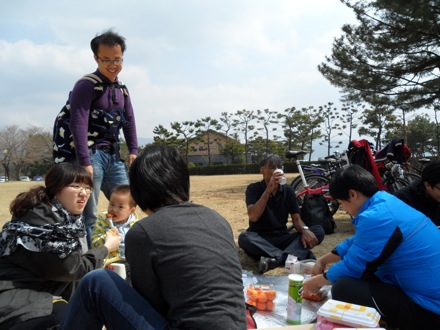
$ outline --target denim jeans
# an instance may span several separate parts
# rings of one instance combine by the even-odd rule
[[[153,329],[168,329],[167,320],[152,308],[148,301],[143,298],[138,292],[113,271],[105,269],[99,269],[88,273],[81,281],[75,293],[69,302],[68,307],[60,326],[58,330],[75,330],[79,329],[92,330],[101,330],[104,324],[108,330],[115,329],[133,330],[138,329],[148,330]]]
[[[89,248],[90,246],[90,241],[93,231],[93,227],[97,219],[97,208],[100,192],[103,191],[108,200],[112,190],[115,186],[122,184],[128,184],[128,180],[127,171],[124,163],[116,159],[115,155],[99,150],[94,151],[90,150],[90,158],[93,169],[93,178],[94,186],[93,191],[84,210],[84,222],[86,227],[88,238]]]

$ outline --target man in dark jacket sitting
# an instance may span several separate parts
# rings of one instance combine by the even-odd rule
[[[440,226],[440,161],[438,160],[432,162],[423,169],[421,178],[413,182],[409,185],[397,191],[394,195],[406,203],[424,214],[431,219],[431,220],[435,225]]]

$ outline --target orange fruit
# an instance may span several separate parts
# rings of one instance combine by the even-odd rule
[[[253,299],[249,299],[248,298],[247,303],[254,306],[257,306],[257,301]]]
[[[257,302],[257,309],[262,311],[266,310],[266,303],[264,302]]]
[[[268,300],[266,303],[266,309],[269,311],[273,311],[274,307],[274,302],[272,300]]]
[[[257,299],[258,295],[258,291],[252,288],[248,288],[247,293],[248,298],[251,299]]]
[[[276,296],[276,294],[275,290],[269,289],[271,290],[267,290],[265,294],[266,294],[268,300],[274,300]]]
[[[267,301],[267,297],[265,292],[262,291],[258,293],[258,296],[257,301],[263,303],[265,303]]]

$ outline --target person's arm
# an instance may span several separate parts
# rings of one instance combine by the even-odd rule
[[[267,186],[266,188],[259,200],[254,204],[252,204],[248,205],[247,209],[249,220],[249,221],[254,222],[258,221],[259,217],[260,218],[264,211],[271,193]]]
[[[258,221],[265,209],[270,196],[273,191],[277,191],[275,190],[278,189],[279,180],[284,175],[278,172],[279,173],[274,173],[269,181],[266,186],[266,189],[256,203],[247,205],[247,209],[249,221],[254,222]]]
[[[308,230],[304,230],[303,227],[306,226],[302,220],[299,213],[293,213],[295,214],[291,214],[292,222],[295,229],[300,233],[301,233],[301,241],[305,249],[306,247],[310,248],[310,249],[314,247],[318,244],[318,240],[314,233],[312,231]]]
[[[129,154],[128,162],[128,166],[130,166],[136,157],[138,152],[138,144],[135,117],[131,101],[130,94],[124,98],[125,118],[128,124],[123,126],[123,131]]]
[[[93,100],[95,96],[94,86],[92,82],[85,80],[80,80],[74,87],[70,96],[70,110],[71,114],[70,123],[70,128],[75,146],[76,158],[81,166],[83,166],[92,175],[93,171],[86,167],[90,166],[91,169],[88,145],[88,124],[90,111]]]
[[[322,286],[327,285],[331,285],[331,282],[326,279],[324,274],[320,274],[312,277],[305,280],[303,286],[303,292],[316,293],[320,290]]]
[[[328,265],[333,264],[341,260],[341,257],[337,254],[336,250],[333,250],[333,251],[326,254],[317,260],[311,272],[314,275],[323,274],[326,270],[328,266]]]
[[[311,272],[314,276],[308,279],[304,283],[304,291],[314,293],[318,292],[322,286],[327,285],[333,284],[327,279],[326,274],[327,265],[335,263],[341,260],[340,256],[334,253],[335,252],[331,252],[326,254],[317,260]]]

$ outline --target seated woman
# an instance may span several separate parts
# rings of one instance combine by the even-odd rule
[[[175,148],[164,146],[151,146],[144,150],[131,165],[129,173],[131,193],[140,208],[149,216],[136,222],[127,233],[125,241],[126,257],[131,269],[132,287],[112,271],[103,269],[91,272],[84,277],[70,303],[60,329],[102,329],[103,324],[110,329],[246,329],[245,303],[243,294],[242,273],[231,227],[223,217],[209,208],[189,202],[189,172],[186,164]]]
[[[20,193],[11,203],[10,208],[12,219],[3,226],[0,239],[0,329],[46,329],[59,324],[67,305],[67,301],[73,292],[75,282],[79,281],[87,272],[101,267],[109,252],[116,250],[121,239],[118,232],[108,232],[106,242],[103,247],[87,251],[86,230],[81,216],[91,192],[93,182],[86,170],[79,166],[68,163],[55,165],[46,173],[45,186],[32,188],[27,192]]]

